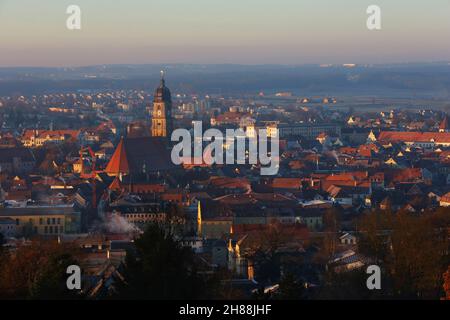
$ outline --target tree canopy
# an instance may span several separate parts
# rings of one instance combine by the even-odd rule
[[[124,275],[126,280],[126,284],[122,284],[119,289],[118,298],[125,299],[150,299],[154,300],[165,299],[195,299],[208,298],[209,283],[207,277],[200,273],[201,268],[201,264],[194,254],[191,248],[181,246],[181,244],[173,238],[172,234],[163,227],[153,224],[149,224],[143,234],[139,238],[135,240],[135,252],[128,252],[125,265]]]

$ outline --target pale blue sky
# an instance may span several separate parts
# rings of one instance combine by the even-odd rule
[[[315,63],[373,63],[450,60],[450,0],[232,0],[0,0],[0,66],[70,66],[117,63],[232,63],[255,64],[273,63],[292,64]],[[70,31],[66,29],[66,7],[71,4],[80,5],[82,12],[82,31]],[[378,4],[382,10],[382,31],[369,31],[366,27],[366,7],[371,4]]]

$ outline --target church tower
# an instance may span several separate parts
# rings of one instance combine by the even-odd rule
[[[154,97],[152,117],[151,134],[154,137],[170,137],[172,130],[172,107],[171,94],[169,89],[165,85],[164,73],[165,72],[161,71],[161,81],[159,87],[156,89]]]

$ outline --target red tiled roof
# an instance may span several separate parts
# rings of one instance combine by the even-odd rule
[[[275,178],[274,180],[273,178],[272,186],[273,188],[292,189],[299,189],[301,185],[301,179],[299,178]]]
[[[328,181],[354,181],[356,180],[353,174],[337,174],[335,175],[330,175],[325,179]]]
[[[250,185],[249,181],[245,178],[240,178],[220,177],[216,176],[210,178],[210,184],[216,187],[223,188],[235,188],[250,189]]]
[[[110,183],[109,189],[114,191],[121,190],[121,185],[120,181],[118,177],[116,177],[111,184]]]
[[[373,144],[368,144],[370,145],[361,145],[358,149],[358,153],[362,156],[366,157],[370,157],[372,156],[372,152],[374,153],[378,153],[379,151],[379,150],[377,146]]]
[[[323,190],[327,190],[331,185],[340,186],[366,186],[370,185],[368,178],[368,171],[356,171],[354,172],[343,173],[337,174],[329,175],[323,179],[321,184]]]
[[[388,142],[430,142],[433,140],[440,143],[450,143],[450,133],[444,132],[414,132],[392,131],[381,131],[378,139],[379,141]]]
[[[24,131],[23,138],[26,139],[30,139],[31,137],[36,135],[38,138],[53,137],[70,136],[71,138],[76,139],[80,133],[80,130],[33,130],[29,129]]]
[[[448,193],[447,193],[441,197],[440,201],[443,202],[445,202],[450,203],[450,192]]]
[[[355,154],[357,153],[357,149],[352,147],[341,147],[339,150],[340,153],[345,154]]]
[[[105,170],[105,172],[112,175],[127,174],[129,173],[129,165],[125,149],[124,143],[122,138]]]
[[[422,172],[420,168],[410,168],[406,169],[403,169],[394,171],[393,173],[392,180],[395,182],[402,182],[422,179]]]

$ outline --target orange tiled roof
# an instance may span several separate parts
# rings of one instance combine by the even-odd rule
[[[114,153],[105,170],[105,172],[112,175],[127,174],[129,173],[129,165],[128,161],[124,144],[123,138],[122,138],[119,143]]]
[[[379,141],[390,142],[429,142],[433,140],[440,143],[450,143],[450,133],[444,132],[414,132],[392,131],[381,131],[378,139]]]
[[[352,174],[338,174],[334,175],[330,175],[325,179],[328,181],[354,181],[356,180],[354,175]]]
[[[441,197],[440,201],[442,202],[446,202],[450,203],[450,192],[448,193],[447,193]]]
[[[301,185],[301,179],[299,178],[275,178],[274,180],[273,178],[272,187],[274,188],[293,189],[299,189]]]
[[[210,178],[210,184],[216,187],[223,188],[237,188],[250,189],[250,182],[245,178],[237,178],[223,177],[215,176]]]
[[[416,180],[420,180],[422,177],[422,172],[420,168],[409,168],[407,169],[403,169],[395,171],[393,175],[393,179],[391,179],[395,182],[409,181]]]
[[[369,144],[367,145],[363,145],[359,146],[358,151],[358,153],[362,156],[366,157],[370,157],[372,156],[372,152],[377,153],[379,152],[379,148],[375,145],[373,144]]]

